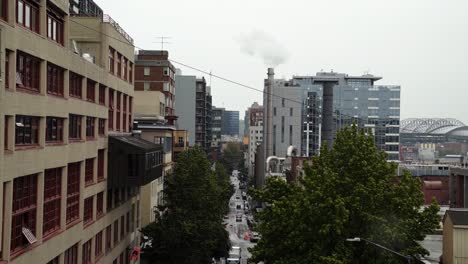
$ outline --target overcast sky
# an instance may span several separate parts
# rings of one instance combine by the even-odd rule
[[[367,72],[384,78],[377,83],[401,85],[401,117],[447,117],[456,118],[468,124],[468,0],[323,0],[319,1],[305,0],[276,1],[272,0],[169,0],[165,1],[145,0],[94,0],[109,14],[135,39],[135,45],[145,49],[161,49],[158,37],[169,36],[171,43],[164,46],[170,53],[170,58],[263,90],[263,80],[266,76],[265,59],[269,64],[284,62],[276,68],[276,78],[289,78],[293,75],[313,74],[321,70],[340,72],[357,75]],[[241,119],[245,109],[255,101],[262,102],[262,94],[212,78],[213,105],[241,111]],[[195,71],[176,65],[185,74],[204,76]]]

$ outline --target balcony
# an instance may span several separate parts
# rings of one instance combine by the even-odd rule
[[[109,188],[139,187],[147,184],[162,176],[163,158],[163,147],[161,146],[137,137],[129,136],[109,136],[108,178],[107,182]]]

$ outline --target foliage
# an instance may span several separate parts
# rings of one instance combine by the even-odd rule
[[[243,158],[243,153],[238,143],[230,142],[228,142],[226,147],[223,151],[222,156],[220,162],[224,165],[228,172],[232,172],[232,170],[236,170],[240,169],[239,165]]]
[[[285,263],[401,263],[402,258],[363,242],[356,243],[346,242],[346,238],[360,237],[373,241],[403,254],[414,256],[428,254],[417,242],[438,227],[439,220],[437,213],[439,209],[436,203],[422,210],[424,200],[419,180],[406,173],[399,179],[396,175],[396,164],[387,162],[385,153],[376,149],[373,136],[367,135],[354,126],[340,131],[332,149],[322,148],[319,156],[313,158],[311,166],[305,169],[305,177],[297,184],[289,184],[278,178],[268,178],[265,189],[254,191],[254,197],[268,205],[259,216],[259,228],[262,238],[253,250],[253,260],[276,264]]]
[[[229,177],[222,166],[218,165],[212,171],[211,166],[204,153],[200,148],[196,147],[181,153],[175,166],[173,174],[166,177],[164,191],[165,205],[159,208],[161,213],[156,221],[143,228],[142,232],[153,240],[150,250],[145,250],[144,255],[151,263],[173,264],[196,263],[205,264],[210,262],[212,257],[226,257],[230,248],[229,236],[222,223],[222,218],[225,213],[229,198],[226,190],[230,188]]]

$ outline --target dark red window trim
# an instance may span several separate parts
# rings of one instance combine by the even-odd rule
[[[0,19],[5,20],[3,21],[8,21],[7,14],[8,16],[8,0],[0,0],[2,2],[2,6],[0,8]]]
[[[122,215],[120,221],[121,228],[120,231],[120,238],[123,239],[125,235],[125,215]]]
[[[101,192],[97,194],[96,203],[96,214],[98,218],[104,214],[104,202],[103,200],[104,192]]]
[[[91,254],[92,238],[82,245],[82,264],[90,264],[91,262]]]
[[[60,67],[49,62],[47,64],[47,93],[52,94],[58,96],[63,96],[64,94],[64,69]]]
[[[64,264],[78,264],[78,244],[76,244],[74,245],[65,251],[64,258]]]
[[[106,253],[110,252],[110,251],[112,247],[112,238],[111,240],[112,232],[111,234],[112,230],[112,225],[110,225],[106,227],[106,236],[105,247]]]
[[[84,202],[84,207],[83,222],[85,225],[89,223],[93,220],[93,205],[94,197],[92,196],[90,197],[85,199]]]
[[[119,219],[115,220],[113,226],[114,224],[114,228],[113,237],[114,246],[115,248],[115,244],[116,246],[119,240],[119,233],[118,235],[119,228],[118,224],[118,220]]]
[[[93,117],[86,117],[86,137],[89,138],[94,138],[95,136],[95,118]]]
[[[102,248],[103,249],[102,245],[103,239],[103,231],[100,231],[100,232],[96,234],[95,239],[95,259],[103,254]]]
[[[61,201],[61,194],[62,172],[62,168],[46,169],[45,171],[44,180],[44,202],[43,209],[44,207],[43,220],[43,236],[47,236],[49,234],[55,231],[60,229]]]
[[[39,13],[39,4],[37,1],[27,0],[16,0],[16,23],[37,33],[39,33],[40,24]]]
[[[6,49],[5,58],[5,89],[9,89],[10,85],[10,54],[11,52],[7,50]],[[4,1],[4,5],[3,3],[4,7],[8,1],[6,0],[0,0],[0,1]]]
[[[121,77],[122,65],[121,66],[122,55],[119,53],[117,53],[117,74],[115,74],[119,77]]]
[[[95,102],[95,92],[96,82],[92,80],[88,79],[87,80],[87,92],[86,97],[88,101]]]
[[[9,148],[9,132],[8,134],[10,118],[9,116],[5,116],[4,119],[4,150],[8,150]]]
[[[70,72],[69,75],[69,94],[71,97],[82,98],[82,83],[83,77],[73,72]]]
[[[127,58],[126,58],[122,56],[122,63],[123,79],[126,80],[127,80],[128,75],[127,72],[127,66],[128,62]]]
[[[86,159],[85,164],[85,185],[89,185],[93,183],[94,181],[94,158],[90,158],[92,159]]]
[[[129,64],[129,81],[131,85],[133,82],[133,64],[131,61]]]
[[[105,96],[106,88],[105,86],[100,84],[99,87],[99,104],[104,105],[105,105]]]
[[[17,57],[16,72],[17,70],[16,84],[17,88],[29,90],[35,92],[40,92],[40,68],[41,60],[33,56],[17,50]]]
[[[100,136],[104,136],[105,134],[105,121],[107,120],[103,119],[99,119],[98,122],[98,133]]]
[[[120,131],[121,127],[120,128],[121,111],[121,97],[122,93],[121,92],[117,92],[116,109],[117,109],[116,114],[116,131]]]
[[[17,115],[16,117],[15,142],[16,146],[20,146],[35,145],[39,144],[39,117],[29,116],[25,116]]]
[[[104,174],[105,156],[105,151],[104,149],[100,149],[99,151],[98,149],[98,181],[104,179]]]
[[[109,72],[113,74],[115,74],[114,66],[115,64],[115,49],[114,49],[111,47],[109,47]]]
[[[47,38],[62,45],[64,44],[64,14],[59,9],[54,6],[49,2],[47,2],[47,21],[46,19],[47,27]]]
[[[68,163],[67,188],[67,200],[66,219],[66,223],[69,224],[80,218],[79,217],[79,213],[80,191],[80,175],[81,171],[80,166],[80,162],[74,163]]]
[[[63,142],[63,136],[64,120],[63,118],[51,117],[47,117],[46,120],[46,142]]]
[[[70,114],[69,117],[69,138],[72,139],[80,139],[82,138],[81,131],[81,127],[82,117],[83,116]]]
[[[13,181],[12,217],[11,228],[11,242],[10,249],[12,253],[16,252],[30,245],[28,241],[23,235],[22,228],[27,228],[34,234],[36,234],[36,221],[37,199],[37,174],[30,175],[16,178]]]
[[[114,110],[113,112],[114,106],[114,91],[113,89],[109,89],[109,105],[108,122],[108,126],[109,130],[113,130],[114,126]]]

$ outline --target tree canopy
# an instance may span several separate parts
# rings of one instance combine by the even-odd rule
[[[320,155],[313,158],[311,166],[305,168],[305,176],[296,183],[287,183],[279,178],[269,178],[264,189],[254,191],[254,197],[267,205],[264,211],[258,215],[259,221],[258,231],[262,234],[262,238],[253,250],[253,260],[276,264],[337,263],[402,263],[402,258],[363,242],[354,243],[346,242],[346,238],[360,237],[377,243],[406,255],[417,256],[429,253],[416,242],[424,239],[425,235],[437,229],[439,222],[438,207],[435,203],[422,210],[424,201],[419,180],[406,173],[400,179],[396,175],[397,164],[386,162],[386,152],[376,150],[373,136],[368,134],[354,126],[338,132],[332,149],[322,148]]]
[[[156,221],[143,228],[142,233],[152,239],[151,248],[144,251],[143,257],[152,263],[171,264],[197,263],[204,264],[209,263],[212,257],[226,257],[230,248],[229,235],[222,224],[223,216],[226,212],[230,196],[233,190],[229,180],[229,176],[221,165],[217,164],[213,170],[204,152],[198,147],[183,152],[179,155],[177,164],[175,165],[173,173],[165,178],[164,197],[165,204],[159,208],[160,214]]]

